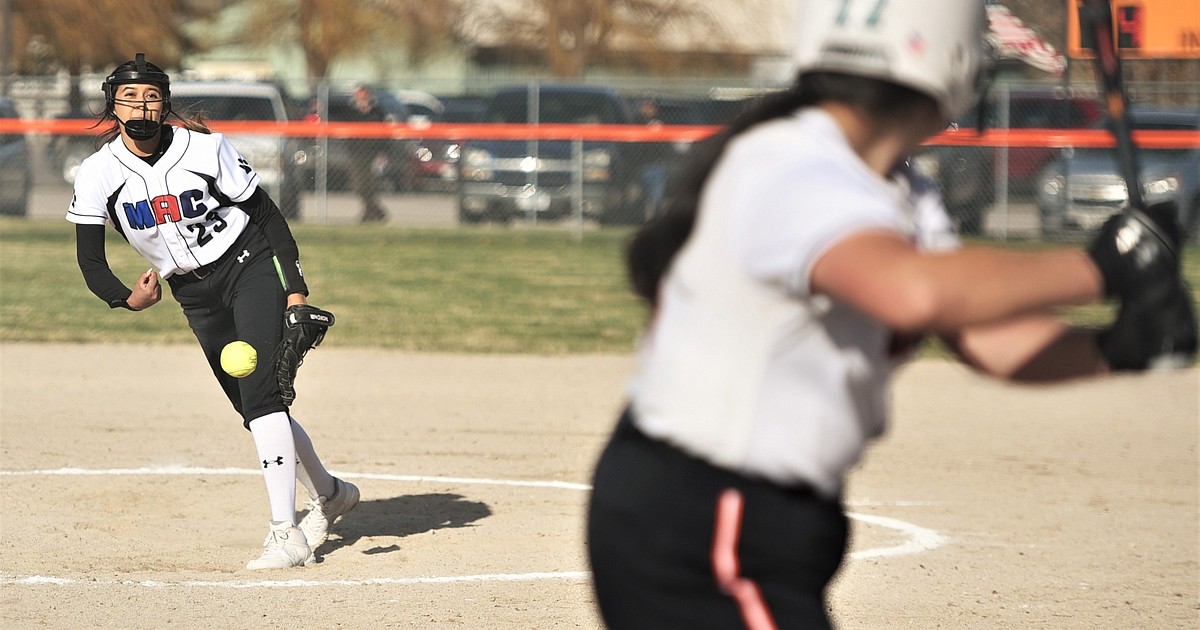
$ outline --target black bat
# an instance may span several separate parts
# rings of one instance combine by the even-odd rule
[[[1164,226],[1145,214],[1148,210],[1143,201],[1137,145],[1133,141],[1128,98],[1123,86],[1121,66],[1114,36],[1114,17],[1110,0],[1083,0],[1081,15],[1081,33],[1086,32],[1093,40],[1097,70],[1102,83],[1112,131],[1115,137],[1117,162],[1128,192],[1129,207],[1123,213],[1137,218],[1142,225],[1158,235],[1158,239],[1171,250],[1170,255],[1178,262],[1177,242],[1165,233]],[[1189,307],[1186,318],[1176,309],[1176,328],[1160,341],[1160,353],[1149,360],[1149,368],[1183,368],[1191,364],[1196,353],[1195,318]],[[1174,233],[1178,234],[1177,217],[1158,217],[1174,224]],[[1180,299],[1190,303],[1190,294]],[[1187,291],[1185,284],[1178,291]]]
[[[1081,15],[1081,31],[1089,34],[1094,42],[1096,66],[1104,89],[1105,100],[1111,121],[1111,128],[1116,141],[1116,154],[1119,168],[1127,187],[1130,208],[1144,209],[1137,147],[1132,138],[1132,126],[1128,112],[1129,101],[1123,85],[1121,65],[1114,38],[1114,18],[1110,0],[1084,0]]]

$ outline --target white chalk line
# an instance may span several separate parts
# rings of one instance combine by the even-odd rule
[[[98,470],[94,469],[67,468],[21,471],[0,471],[0,477],[7,476],[153,476],[173,475],[196,476],[241,476],[246,475],[257,476],[261,475],[261,471],[250,469],[168,466],[164,467],[113,469]],[[432,476],[399,475],[375,473],[353,473],[338,471],[329,471],[333,474],[349,478],[369,479],[413,483],[443,483],[451,485],[492,485],[547,488],[585,491],[591,489],[591,485],[557,481],[513,480]]]
[[[585,580],[590,578],[590,572],[579,571],[575,572],[541,572],[514,574],[488,574],[438,577],[390,578],[372,578],[357,580],[302,580],[211,581],[191,580],[172,582],[152,580],[107,580],[79,579],[38,576],[19,577],[0,574],[0,585],[40,586],[44,585],[57,586],[130,586],[152,588],[216,588],[237,589],[260,588],[303,588],[337,586],[381,586],[497,582],[522,582],[552,580]]]
[[[179,587],[244,589],[249,588],[289,588],[337,586],[403,585],[560,580],[582,580],[590,578],[590,571],[573,572],[543,572],[400,578],[371,578],[359,580],[320,580],[200,581],[163,582],[152,580],[116,580],[104,581],[38,576],[11,576],[0,572],[0,585],[22,585],[26,586],[117,585],[157,588]],[[907,540],[899,545],[856,551],[847,554],[850,560],[900,556],[928,551],[946,544],[949,539],[935,531],[896,518],[851,512],[847,512],[847,517],[866,523],[898,531],[907,535]],[[55,476],[127,476],[196,475],[259,476],[261,471],[250,469],[168,466],[148,468],[105,469],[64,468],[21,471],[0,471],[0,477]],[[591,485],[567,482],[384,474],[330,471],[341,477],[412,483],[433,483],[453,485],[486,485],[545,488],[588,491]],[[849,505],[902,507],[928,505],[921,502],[888,502],[865,500]]]
[[[903,520],[881,516],[847,512],[847,516],[856,520],[904,532],[909,536],[908,540],[901,544],[893,546],[850,552],[849,557],[853,559],[862,559],[894,556],[912,554],[934,549],[944,544],[948,541],[946,537],[933,530],[921,527]]]

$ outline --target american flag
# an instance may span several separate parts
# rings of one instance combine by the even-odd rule
[[[909,35],[908,42],[908,46],[911,52],[919,56],[924,55],[926,48],[926,39],[918,32],[914,32]]]

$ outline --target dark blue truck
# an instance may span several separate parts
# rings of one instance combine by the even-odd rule
[[[486,221],[508,222],[516,218],[553,220],[573,216],[579,204],[584,217],[606,224],[636,224],[646,220],[645,153],[638,144],[604,141],[583,141],[578,148],[572,140],[468,140],[463,144],[459,165],[459,217],[462,224]],[[635,124],[639,123],[617,91],[603,86],[550,84],[500,88],[489,98],[482,122],[517,124]],[[582,175],[581,191],[573,184]]]

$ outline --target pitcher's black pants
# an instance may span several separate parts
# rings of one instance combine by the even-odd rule
[[[247,428],[250,420],[275,412],[286,411],[270,360],[282,334],[286,297],[273,252],[257,228],[252,223],[225,255],[196,273],[168,277],[173,297],[180,304],[214,374],[230,402],[243,418],[243,423]],[[225,345],[236,340],[246,341],[255,349],[258,359],[257,369],[246,377],[238,379],[226,374],[220,364],[220,354]]]

